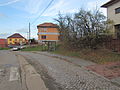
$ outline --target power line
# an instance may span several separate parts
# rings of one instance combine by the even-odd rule
[[[42,14],[47,10],[54,0],[51,0],[49,4],[47,6],[40,14],[31,24],[29,21],[29,45],[30,45],[31,33],[31,28],[30,30],[31,25],[35,23]]]
[[[49,4],[47,6],[40,14],[31,24],[35,23],[42,14],[47,10],[54,0],[51,0]]]

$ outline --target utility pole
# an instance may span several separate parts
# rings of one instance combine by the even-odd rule
[[[29,25],[29,46],[31,42],[31,39],[30,41],[31,38],[31,33],[30,26],[30,22]]]

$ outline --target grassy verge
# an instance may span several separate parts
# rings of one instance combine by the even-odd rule
[[[9,48],[0,48],[0,50],[9,50]]]
[[[35,46],[33,47],[28,47],[24,49],[20,50],[23,51],[42,51],[42,46]]]
[[[94,50],[86,49],[78,51],[74,51],[63,49],[65,48],[57,47],[57,50],[51,53],[58,54],[60,54],[66,56],[75,57],[83,59],[92,61],[96,63],[101,64],[108,62],[113,62],[120,61],[120,53],[114,52],[108,51],[110,50],[102,49]],[[20,51],[42,51],[44,47],[42,49],[42,46],[37,46],[33,47],[29,47],[22,50]]]
[[[120,61],[120,53],[114,52],[112,52],[108,50],[104,49],[94,50],[90,50],[86,49],[79,51],[74,51],[66,50],[62,48],[59,48],[55,51],[51,53],[59,54],[67,56],[75,57],[83,59],[92,61],[96,63],[101,64],[108,62],[113,62]]]

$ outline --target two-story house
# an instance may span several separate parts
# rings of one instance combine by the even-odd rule
[[[12,35],[7,38],[8,45],[22,45],[27,43],[27,39],[23,37],[23,36],[18,33],[16,33]]]
[[[42,23],[44,24],[40,24],[37,26],[38,30],[38,42],[41,43],[47,41],[58,41],[59,39],[59,35],[58,26],[56,24],[50,23]]]
[[[107,8],[107,15],[108,19],[112,20],[113,22],[113,26],[114,24],[113,29],[113,33],[115,33],[115,36],[118,38],[120,38],[120,0],[110,0],[110,1],[101,6],[102,7]]]

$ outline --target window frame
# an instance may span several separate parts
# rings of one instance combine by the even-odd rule
[[[12,41],[11,37],[9,40],[10,41]]]
[[[115,14],[119,14],[120,12],[120,7],[119,7],[115,9]]]
[[[48,37],[45,35],[41,35],[41,39],[45,39]],[[43,38],[43,37],[44,37],[45,38]]]
[[[41,28],[40,31],[42,32],[46,32],[47,30],[47,28]]]
[[[17,39],[14,40],[17,41]]]

